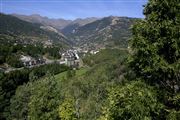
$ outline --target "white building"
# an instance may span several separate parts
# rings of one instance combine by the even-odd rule
[[[68,66],[78,67],[79,65],[79,59],[80,59],[76,50],[70,50],[66,51],[66,52],[62,54],[62,62],[61,60],[60,64],[63,63],[67,65]]]

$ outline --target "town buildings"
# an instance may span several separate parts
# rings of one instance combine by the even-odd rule
[[[45,64],[46,60],[45,62],[45,59],[41,58],[34,58],[30,56],[21,55],[20,61],[21,60],[23,64],[23,65],[27,67],[31,67],[36,65]]]
[[[78,67],[79,65],[79,59],[80,59],[76,50],[69,50],[65,52],[62,54],[61,62],[59,63],[63,64],[67,64],[65,65],[73,67]]]

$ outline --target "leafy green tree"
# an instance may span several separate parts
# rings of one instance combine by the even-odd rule
[[[157,94],[153,87],[151,87],[140,81],[133,81],[133,82],[125,84],[125,86],[119,86],[114,88],[110,91],[108,99],[108,103],[106,107],[105,106],[104,116],[103,116],[99,119],[106,120],[146,120],[157,119],[161,117],[160,115],[162,108],[163,110],[163,105],[157,101]]]
[[[69,67],[63,65],[55,64],[50,64],[48,65],[44,65],[30,69],[25,69],[14,71],[4,74],[0,74],[0,113],[0,119],[4,118],[3,117],[9,116],[13,117],[9,114],[12,114],[8,111],[14,111],[21,112],[22,111],[18,111],[18,109],[10,107],[11,110],[9,110],[10,102],[10,100],[14,95],[16,91],[17,93],[17,96],[13,97],[14,104],[23,103],[25,102],[24,99],[28,99],[26,97],[26,91],[28,96],[29,92],[28,90],[24,90],[23,87],[22,87],[19,91],[18,86],[25,84],[30,81],[32,82],[37,80],[41,77],[45,76],[48,73],[47,68],[51,74],[55,74],[66,71]],[[39,84],[39,86],[44,86],[45,83],[47,83],[46,79],[44,84],[40,82],[41,83],[37,82],[37,86],[36,83],[33,83],[33,85],[32,89],[36,89]],[[37,95],[36,91],[35,94],[33,91],[33,94]],[[23,94],[24,96],[26,98],[23,98]],[[52,83],[54,81],[53,79]],[[41,88],[43,89],[43,87]],[[56,89],[55,87],[54,89]],[[27,100],[26,102],[28,102]],[[26,109],[25,107],[24,109]],[[20,114],[22,113],[18,113]],[[51,78],[50,79],[51,81]],[[45,87],[44,88],[45,90]],[[16,90],[17,88],[17,91]],[[17,110],[14,110],[15,109]]]
[[[179,120],[180,118],[180,111],[173,110],[171,111],[170,112],[168,116],[167,115],[167,120]]]
[[[149,0],[148,4],[145,7],[144,11],[145,19],[138,22],[133,26],[132,31],[133,36],[131,42],[131,50],[132,55],[129,61],[131,68],[136,72],[137,76],[142,78],[151,84],[158,84],[163,87],[172,92],[177,92],[179,86],[180,88],[180,70],[179,72],[180,66],[180,11],[180,4],[179,0]]]
[[[75,100],[72,98],[66,98],[63,102],[59,107],[59,116],[61,120],[77,120],[76,111],[75,104]]]
[[[167,116],[167,120],[179,120],[180,118],[180,94],[177,94],[173,96],[174,97],[169,98],[168,103],[170,104],[168,108],[168,112],[169,114]]]
[[[34,87],[31,85],[34,85],[30,82],[28,83],[18,87],[16,90],[16,92],[14,96],[12,97],[10,103],[11,101],[10,108],[10,113],[8,117],[9,120],[23,120],[28,119],[28,113],[29,109],[28,104],[30,99],[31,93],[32,95],[32,90],[30,90]]]
[[[13,55],[10,55],[12,56],[8,56],[6,59],[6,62],[11,66],[17,68],[22,67],[24,65],[22,63],[17,56]]]
[[[58,118],[58,106],[60,102],[61,96],[60,98],[60,93],[56,80],[52,77],[48,77],[50,78],[39,81],[36,81],[33,85],[35,86],[31,89],[33,89],[32,94],[29,101],[28,105],[29,109],[28,115],[28,119],[33,120],[57,120]]]
[[[24,70],[16,71],[14,71],[4,74],[0,80],[0,104],[1,102],[0,109],[0,114],[3,114],[0,117],[4,116],[8,116],[7,115],[9,111],[8,107],[10,104],[10,99],[15,93],[16,88],[20,85],[22,85],[22,84],[27,82],[29,80],[28,78],[29,70],[25,69]]]

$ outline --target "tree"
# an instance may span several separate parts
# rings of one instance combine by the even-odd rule
[[[57,82],[54,78],[50,77],[47,79],[42,80],[38,81],[35,81],[33,85],[34,85],[32,89],[33,90],[31,95],[30,98],[28,105],[29,109],[28,114],[28,119],[35,120],[57,120],[59,118],[58,115],[58,106],[60,102],[61,97],[60,96],[60,91],[58,85],[57,87]]]
[[[11,66],[17,68],[24,66],[23,65],[21,61],[19,60],[17,56],[13,55],[10,56],[9,55],[6,59],[6,62]]]
[[[168,101],[170,101],[169,104],[170,102],[169,108],[168,112],[169,110],[169,114],[167,116],[167,120],[179,120],[180,118],[180,94],[176,94],[178,95],[174,95],[171,99],[170,97]]]
[[[16,90],[16,92],[14,96],[12,97],[10,103],[11,101],[10,108],[10,114],[8,116],[8,120],[21,120],[28,119],[28,112],[29,108],[28,105],[30,98],[32,90],[30,89],[34,86],[31,85],[34,85],[30,82],[28,83],[18,87]]]
[[[145,19],[139,21],[133,26],[132,31],[133,35],[130,44],[131,42],[132,55],[129,60],[129,65],[135,72],[138,77],[142,78],[146,81],[151,84],[157,84],[161,87],[163,87],[172,92],[177,92],[180,85],[180,13],[180,7],[179,0],[149,0],[148,4],[145,7],[144,11]]]
[[[75,74],[75,70],[68,70],[66,74],[66,78],[68,79],[73,77],[74,75],[75,77],[76,72]]]
[[[62,120],[77,120],[76,111],[75,104],[75,100],[72,98],[66,98],[63,103],[59,106],[59,116],[61,119]]]
[[[170,112],[168,116],[167,115],[167,120],[179,120],[180,118],[180,111],[177,111],[173,110],[171,111]]]
[[[163,105],[162,104],[158,102],[156,90],[155,91],[153,87],[151,87],[140,81],[133,81],[133,82],[125,84],[125,86],[118,86],[111,90],[109,94],[108,101],[104,111],[104,115],[99,119],[106,120],[146,120],[157,119],[161,118],[161,114],[163,116],[161,113],[163,109]]]

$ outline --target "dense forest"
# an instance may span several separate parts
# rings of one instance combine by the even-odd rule
[[[38,79],[42,78],[46,76],[52,75],[56,75],[57,74],[71,69],[67,66],[61,65],[55,63],[53,64],[43,65],[41,66],[29,69],[25,69],[14,71],[7,73],[0,73],[0,80],[1,78],[0,85],[0,104],[1,102],[0,109],[0,113],[1,111],[0,118],[3,119],[9,112],[9,108],[11,97],[14,96],[15,92],[16,92],[16,88],[17,88],[21,85],[25,85],[25,84],[30,82],[35,81]],[[3,116],[2,113],[2,112],[4,112]],[[20,112],[19,110],[18,112]]]
[[[0,99],[1,103],[0,110],[0,119],[15,120],[97,120],[180,120],[180,36],[180,4],[179,0],[149,0],[144,9],[145,19],[139,19],[132,28],[132,36],[129,42],[129,48],[125,50],[112,48],[102,50],[94,55],[88,55],[83,58],[84,66],[78,69],[73,69],[62,65],[54,64],[42,66],[35,68],[19,71],[14,71],[8,74],[2,73],[0,75]]]

